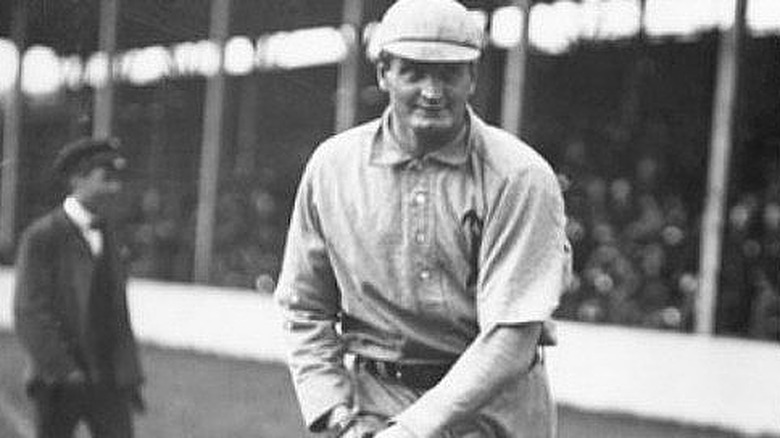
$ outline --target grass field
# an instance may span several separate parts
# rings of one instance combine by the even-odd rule
[[[291,438],[311,436],[305,432],[301,422],[286,369],[280,364],[238,360],[191,352],[170,350],[145,346],[142,352],[148,382],[145,392],[149,411],[136,422],[138,438]],[[653,437],[688,438],[715,438],[736,437],[740,435],[713,430],[707,430],[616,415],[596,415],[563,407],[560,410],[560,438],[649,438]],[[28,438],[18,433],[18,429],[29,428],[29,409],[21,387],[22,357],[18,345],[12,335],[0,331],[0,432],[0,438]]]

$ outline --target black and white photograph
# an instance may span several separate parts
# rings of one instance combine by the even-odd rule
[[[0,0],[0,438],[780,438],[780,0]]]

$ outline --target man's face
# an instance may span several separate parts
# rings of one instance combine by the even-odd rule
[[[95,167],[81,174],[71,177],[72,191],[73,195],[81,202],[96,213],[101,214],[107,213],[113,198],[121,192],[122,184],[117,171],[108,167]]]
[[[391,56],[388,62],[380,62],[377,73],[380,88],[388,92],[393,119],[397,132],[408,140],[441,145],[458,133],[465,122],[466,105],[476,86],[476,66],[471,63],[424,63]]]

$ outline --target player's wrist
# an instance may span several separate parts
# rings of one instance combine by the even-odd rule
[[[330,428],[335,425],[339,423],[344,421],[352,416],[351,409],[345,404],[339,404],[332,408],[329,414],[327,426]]]

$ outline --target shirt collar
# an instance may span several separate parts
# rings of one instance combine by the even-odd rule
[[[389,107],[384,112],[379,130],[373,141],[370,160],[370,164],[391,166],[405,163],[414,160],[413,156],[401,146],[390,127],[391,112]],[[463,165],[467,161],[471,138],[469,134],[471,130],[471,122],[474,118],[469,107],[467,114],[467,124],[454,140],[442,147],[425,155],[424,158],[455,166]]]
[[[83,230],[90,230],[91,224],[95,217],[86,207],[73,196],[67,196],[63,204],[63,208],[66,214],[73,223]]]

